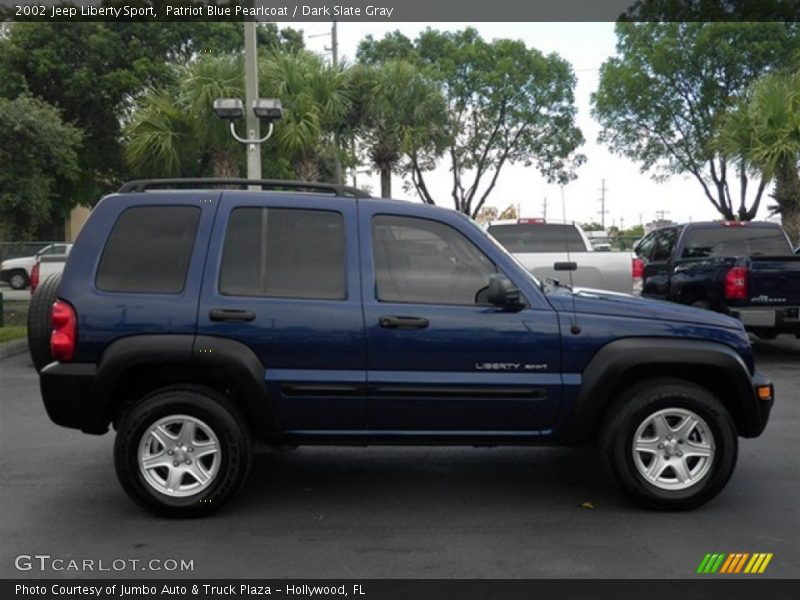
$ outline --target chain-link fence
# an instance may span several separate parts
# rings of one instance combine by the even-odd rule
[[[30,256],[34,255],[40,250],[50,244],[59,243],[63,244],[65,242],[43,241],[35,242],[0,242],[0,261],[14,258]]]

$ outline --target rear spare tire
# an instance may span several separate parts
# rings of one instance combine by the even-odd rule
[[[53,360],[50,351],[50,338],[52,330],[51,315],[52,307],[57,298],[56,294],[61,278],[61,274],[51,274],[37,288],[31,298],[27,321],[27,335],[29,351],[35,369],[38,373]]]

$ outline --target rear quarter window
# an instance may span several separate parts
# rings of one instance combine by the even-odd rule
[[[96,287],[102,291],[119,292],[176,294],[183,291],[201,212],[197,206],[139,206],[126,209],[119,217],[113,227],[103,251],[95,282]]]

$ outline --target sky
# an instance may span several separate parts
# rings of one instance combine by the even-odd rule
[[[486,41],[501,38],[518,39],[546,54],[554,51],[571,63],[577,79],[576,93],[577,121],[586,141],[579,151],[587,156],[587,162],[578,169],[578,178],[563,189],[565,208],[561,200],[562,191],[557,185],[548,185],[535,168],[517,164],[505,166],[487,204],[502,209],[513,203],[520,207],[522,217],[543,217],[543,202],[547,199],[547,218],[572,220],[580,222],[601,222],[601,188],[605,180],[606,227],[612,225],[628,227],[653,221],[660,211],[665,211],[665,217],[680,222],[718,219],[719,215],[705,196],[697,180],[676,175],[664,182],[657,183],[634,162],[614,154],[596,141],[601,127],[592,117],[590,99],[598,84],[600,66],[609,57],[615,55],[614,23],[410,23],[338,22],[339,58],[354,61],[358,44],[368,33],[379,39],[389,32],[399,30],[412,40],[428,26],[441,30],[456,31],[472,25]],[[322,53],[330,46],[330,25],[325,23],[293,23],[290,27],[303,30],[309,50]],[[428,185],[440,205],[452,206],[449,169],[445,160],[436,170],[426,175]],[[393,175],[392,195],[397,198],[419,201],[414,191],[404,192],[402,178]],[[357,173],[358,186],[369,185],[374,193],[380,191],[378,174]],[[762,202],[758,219],[767,218],[766,202]]]

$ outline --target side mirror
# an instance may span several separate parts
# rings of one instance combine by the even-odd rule
[[[495,274],[490,277],[487,293],[487,299],[492,305],[503,307],[514,307],[518,308],[522,306],[520,290],[504,275],[500,274]]]
[[[576,271],[578,267],[577,262],[569,262],[563,261],[565,262],[558,262],[554,263],[554,271]]]

